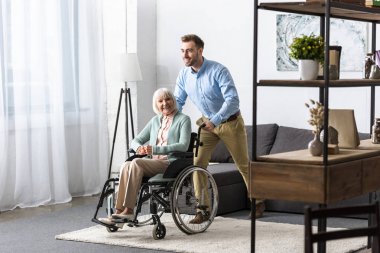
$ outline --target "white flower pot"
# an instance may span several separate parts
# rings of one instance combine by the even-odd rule
[[[317,79],[319,68],[319,62],[315,60],[310,60],[302,59],[304,60],[299,60],[299,66],[298,64],[300,76],[301,80],[313,80]]]

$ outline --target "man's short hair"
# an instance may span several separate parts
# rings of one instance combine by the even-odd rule
[[[198,48],[204,48],[204,43],[202,39],[198,36],[194,34],[188,34],[181,37],[181,39],[182,42],[188,42],[193,41],[197,47]]]

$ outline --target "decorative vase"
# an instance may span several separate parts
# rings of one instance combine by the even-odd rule
[[[315,60],[300,59],[299,62],[299,71],[301,80],[316,80],[317,76],[318,76],[319,66],[319,62]]]
[[[318,131],[315,135],[313,140],[309,142],[308,147],[309,151],[312,156],[318,156],[322,155],[323,151],[323,144],[320,140],[320,135]]]

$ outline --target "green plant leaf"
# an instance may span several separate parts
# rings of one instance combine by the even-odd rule
[[[298,60],[301,59],[306,59],[315,60],[320,62],[323,63],[324,59],[324,40],[321,36],[317,36],[313,34],[312,34],[308,36],[306,35],[302,35],[299,37],[294,38],[292,43],[289,48],[290,48],[290,57],[291,57]]]

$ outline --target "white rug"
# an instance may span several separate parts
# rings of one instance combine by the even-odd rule
[[[106,228],[100,225],[94,226],[80,230],[58,235],[54,238],[58,239],[123,246],[179,252],[198,253],[208,253],[215,252],[219,253],[244,252],[250,252],[250,220],[245,220],[217,217],[205,233],[191,235],[187,235],[183,233],[177,228],[172,220],[163,222],[166,227],[166,237],[161,240],[153,240],[152,233],[153,226],[133,227],[124,226],[122,230],[112,233],[107,232]],[[304,250],[303,246],[304,236],[304,225],[297,225],[256,221],[256,253],[302,253]],[[358,249],[366,245],[366,238],[354,238],[349,239],[327,242],[327,253],[343,253]]]

